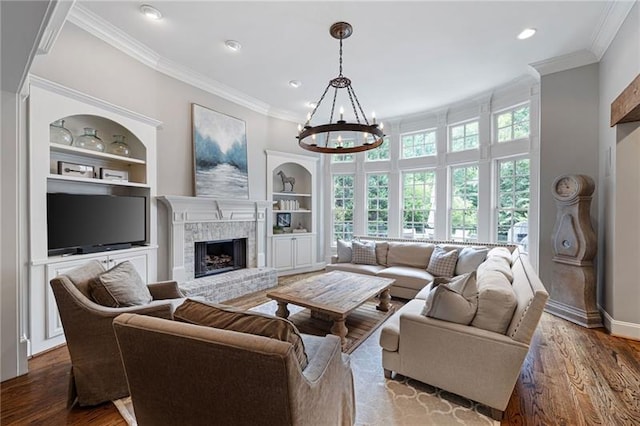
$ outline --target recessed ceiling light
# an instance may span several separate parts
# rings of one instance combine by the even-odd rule
[[[140,12],[149,19],[154,20],[158,20],[162,19],[162,13],[157,9],[149,5],[144,4],[140,6]]]
[[[225,42],[225,46],[230,50],[236,52],[240,50],[241,50],[242,46],[241,45],[238,41],[232,40],[226,40]]]
[[[516,37],[521,40],[527,39],[531,37],[536,33],[536,29],[532,28],[526,28]]]
[[[309,108],[316,108],[317,104],[316,102],[307,102],[306,105]]]
[[[294,88],[298,88],[302,85],[301,81],[297,80],[290,80],[288,84],[292,87]]]

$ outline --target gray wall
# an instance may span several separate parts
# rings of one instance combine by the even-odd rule
[[[554,179],[561,174],[585,174],[597,181],[598,171],[598,84],[599,72],[597,63],[547,75],[541,76],[540,121],[541,125],[540,138],[540,203],[539,276],[548,289],[551,284],[551,272],[553,267],[551,237],[556,217],[556,207],[551,190]],[[593,227],[597,230],[597,194],[599,189],[596,187],[591,212]]]

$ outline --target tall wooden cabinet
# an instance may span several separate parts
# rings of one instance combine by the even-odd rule
[[[268,236],[271,240],[271,262],[280,275],[299,273],[322,268],[324,265],[317,263],[317,228],[318,196],[315,192],[317,187],[317,179],[318,159],[307,156],[267,150],[267,197],[272,203],[269,216],[268,231]]]
[[[155,281],[157,276],[156,171],[156,132],[160,122],[38,77],[30,76],[29,105],[29,268],[29,328],[30,356],[65,342],[64,336],[54,297],[49,284],[51,278],[91,260],[98,260],[108,269],[125,260],[131,261],[146,282]],[[47,196],[49,192],[84,194],[140,196],[146,199],[145,223],[146,227],[146,244],[122,250],[76,255],[49,256],[47,236]],[[65,119],[65,126],[75,138],[82,134],[84,126],[96,129],[106,146],[112,142],[112,135],[124,135],[131,152],[130,157],[92,151],[75,146],[61,145],[50,143],[50,123],[61,119]],[[82,176],[65,175],[59,172],[58,162],[93,166],[96,175]],[[128,172],[128,181],[114,181],[99,178],[101,168]]]

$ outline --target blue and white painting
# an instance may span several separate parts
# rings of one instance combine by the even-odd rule
[[[194,154],[195,184],[196,196],[222,198],[241,198],[245,199],[249,198],[248,180],[246,126],[244,121],[214,111],[194,103],[192,110]]]

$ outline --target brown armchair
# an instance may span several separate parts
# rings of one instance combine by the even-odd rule
[[[309,361],[306,368],[302,370],[291,343],[255,335],[138,315],[124,314],[117,317],[113,323],[127,376],[137,423],[147,425],[174,424],[205,425],[315,425],[320,423],[331,425],[352,425],[355,419],[355,404],[353,382],[349,356],[342,354],[340,338],[331,334],[323,337],[302,335]]]
[[[154,300],[146,305],[121,308],[104,307],[92,301],[89,291],[89,282],[105,270],[98,261],[90,261],[85,264],[51,280],[50,284],[54,294],[62,323],[72,363],[68,399],[69,406],[77,398],[80,406],[93,405],[127,396],[129,392],[112,324],[114,318],[123,313],[135,313],[163,318],[172,319],[175,308],[185,300],[175,281],[163,282],[147,285]]]

